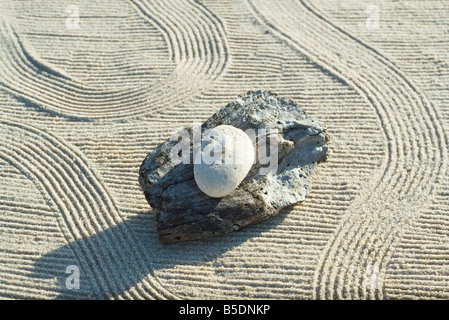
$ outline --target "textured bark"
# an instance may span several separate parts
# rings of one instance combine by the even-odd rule
[[[171,243],[179,241],[200,239],[236,231],[243,227],[262,221],[274,215],[285,207],[299,202],[305,199],[311,187],[311,175],[316,164],[326,159],[328,136],[323,125],[309,116],[294,102],[287,98],[281,98],[269,92],[258,91],[236,99],[213,115],[201,125],[201,131],[225,124],[242,129],[276,129],[278,133],[278,170],[273,174],[261,175],[259,170],[262,165],[257,161],[239,187],[230,194],[222,198],[211,198],[200,191],[195,182],[193,172],[192,142],[190,146],[191,164],[172,164],[169,152],[178,141],[168,141],[160,145],[146,157],[141,166],[139,181],[150,205],[157,210],[156,220],[160,241],[164,243]],[[191,134],[193,128],[187,128]]]

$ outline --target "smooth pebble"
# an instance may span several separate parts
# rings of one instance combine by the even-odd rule
[[[210,130],[204,137],[201,142],[201,150],[198,151],[195,157],[194,168],[194,177],[199,189],[209,196],[216,198],[223,197],[231,193],[235,190],[244,179],[253,165],[255,155],[255,151],[251,140],[247,134],[240,129],[229,125],[220,125]]]

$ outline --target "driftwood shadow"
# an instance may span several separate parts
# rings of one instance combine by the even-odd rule
[[[89,237],[69,243],[40,257],[33,266],[32,277],[37,281],[47,279],[56,279],[57,293],[56,299],[108,299],[116,297],[126,292],[137,285],[146,277],[152,275],[155,271],[179,265],[201,265],[210,262],[243,243],[249,239],[269,230],[280,224],[291,209],[287,208],[268,220],[242,229],[236,232],[203,240],[190,241],[171,244],[161,244],[158,239],[152,211],[145,220],[141,216],[134,217]],[[67,278],[73,274],[66,273],[66,267],[71,265],[77,266],[79,270],[80,289],[72,289],[66,287]],[[150,235],[144,236],[134,229],[137,225],[139,230],[146,229]],[[136,256],[136,250],[140,250],[140,260]],[[121,236],[126,242],[117,243]],[[66,259],[70,256],[77,258]],[[132,239],[127,236],[133,234]],[[143,250],[147,253],[142,255]]]

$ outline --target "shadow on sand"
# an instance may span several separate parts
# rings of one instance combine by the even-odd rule
[[[157,236],[152,212],[144,215],[136,216],[96,234],[70,243],[48,253],[39,258],[34,265],[32,276],[35,280],[56,279],[57,299],[109,299],[124,293],[133,288],[145,278],[155,271],[179,265],[191,265],[200,266],[215,260],[225,253],[250,239],[270,230],[282,222],[291,209],[285,209],[277,215],[259,224],[247,227],[237,232],[207,240],[192,241],[166,245],[160,243]],[[66,282],[71,273],[66,273],[66,267],[72,265],[79,267],[80,279],[80,290],[67,289]]]

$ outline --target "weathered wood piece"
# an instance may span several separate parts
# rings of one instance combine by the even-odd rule
[[[257,91],[236,99],[213,115],[201,125],[201,132],[219,125],[230,125],[245,130],[275,129],[278,148],[277,171],[262,175],[259,169],[267,166],[257,158],[255,163],[242,183],[230,194],[222,198],[212,198],[203,193],[195,184],[193,170],[193,140],[190,145],[190,164],[173,164],[170,153],[178,141],[168,141],[160,145],[146,157],[141,166],[139,181],[148,202],[156,211],[156,220],[160,241],[166,243],[199,239],[232,232],[249,225],[266,219],[276,214],[283,208],[299,202],[305,199],[311,188],[311,175],[316,164],[326,160],[328,135],[324,126],[309,116],[294,102],[288,98],[282,98],[269,92]],[[267,136],[267,154],[270,140]],[[186,128],[191,135],[192,128]]]

